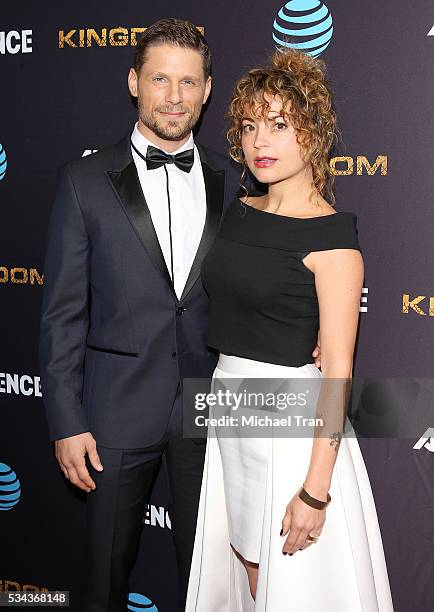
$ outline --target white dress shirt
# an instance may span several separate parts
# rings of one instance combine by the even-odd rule
[[[206,194],[202,168],[198,151],[191,134],[187,142],[175,151],[170,152],[171,156],[188,149],[194,148],[194,163],[189,173],[183,171],[172,164],[166,164],[168,174],[170,199],[173,260],[174,284],[175,293],[180,299],[200,242],[204,227],[206,215]],[[170,276],[170,250],[169,217],[166,186],[166,175],[164,166],[148,171],[145,161],[132,148],[132,155],[137,169],[140,182],[165,261]],[[136,122],[131,138],[135,147],[145,156],[149,145],[159,148],[165,152],[169,153],[151,142],[139,132]]]

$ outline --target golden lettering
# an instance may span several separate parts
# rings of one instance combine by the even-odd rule
[[[0,283],[6,283],[10,282],[16,284],[21,284],[44,285],[44,274],[39,272],[37,268],[32,268],[28,269],[20,267],[16,267],[9,269],[4,266],[0,266]]]
[[[75,34],[76,30],[71,30],[65,35],[64,31],[60,29],[59,34],[59,48],[64,48],[65,44],[65,42],[68,46],[77,48],[77,46],[71,39],[71,37]]]
[[[147,28],[131,28],[131,44],[132,46],[136,46],[137,44],[137,34],[143,33],[146,29]]]
[[[4,589],[5,591],[9,591],[14,590],[19,591],[21,590],[20,585],[18,582],[7,580],[5,580],[4,583]],[[9,588],[12,587],[14,588]]]
[[[128,46],[128,29],[119,27],[118,28],[114,28],[110,30],[109,36],[110,46]]]
[[[363,171],[363,166],[366,170],[368,175],[372,176],[377,172],[378,168],[381,168],[381,176],[387,175],[387,155],[378,155],[373,165],[372,166],[365,156],[357,156],[357,175],[362,175]]]
[[[0,267],[0,282],[3,283],[7,283],[9,279],[9,272],[7,268],[5,267]]]
[[[40,275],[37,269],[33,268],[30,268],[30,284],[35,284],[35,280],[39,285],[43,285],[44,281],[44,274]]]
[[[336,175],[334,176],[350,175],[353,173],[354,163],[352,157],[341,156],[331,158],[330,162],[331,174]],[[347,168],[341,170],[336,168],[337,163],[347,163]]]
[[[412,308],[416,312],[421,315],[426,316],[426,313],[417,305],[424,300],[426,296],[418,296],[410,300],[409,294],[403,294],[403,302],[402,313],[408,313],[410,308]]]
[[[106,47],[107,45],[107,30],[106,28],[102,28],[100,37],[94,29],[88,29],[86,30],[87,36],[87,47],[90,47],[92,44],[92,39],[93,41],[94,39],[98,46]]]
[[[130,45],[137,46],[137,39],[138,35],[146,31],[147,27],[140,27],[126,28],[121,26],[109,29],[109,36],[107,42],[107,34],[108,28],[103,28],[99,31],[92,28],[73,29],[66,32],[63,30],[59,30],[59,48],[64,48],[67,46],[74,48],[92,47],[95,42],[99,47],[115,46],[113,47]],[[196,26],[197,30],[204,36],[205,28],[202,26]],[[72,39],[78,30],[78,43]]]
[[[11,282],[13,283],[20,284],[26,284],[28,281],[28,273],[27,269],[23,268],[12,268],[10,271]],[[22,277],[18,276],[22,274]]]
[[[38,586],[23,584],[21,587],[20,583],[10,580],[0,580],[0,591],[26,591],[45,592],[49,592],[49,589],[46,587],[36,587]]]

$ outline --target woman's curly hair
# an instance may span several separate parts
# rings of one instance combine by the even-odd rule
[[[277,50],[273,55],[269,66],[259,66],[248,71],[236,84],[228,112],[228,116],[232,124],[227,133],[230,157],[244,166],[243,179],[247,170],[241,146],[242,126],[242,119],[251,116],[263,118],[268,116],[269,106],[266,96],[270,99],[276,95],[282,98],[282,117],[292,124],[300,147],[303,160],[311,163],[313,180],[311,197],[317,191],[333,205],[335,204],[334,185],[334,178],[331,174],[329,165],[332,147],[336,144],[339,133],[336,124],[336,114],[333,106],[333,95],[327,82],[325,65],[323,61],[294,48],[289,48],[284,50]]]

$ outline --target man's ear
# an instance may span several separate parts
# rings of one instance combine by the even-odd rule
[[[211,76],[208,76],[207,80],[206,80],[204,97],[203,102],[203,104],[205,104],[211,92],[212,83],[212,79]]]
[[[131,94],[134,98],[138,96],[138,77],[136,72],[134,68],[131,67],[128,76],[128,84],[129,90]]]

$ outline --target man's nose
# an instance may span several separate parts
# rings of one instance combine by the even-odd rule
[[[166,96],[166,101],[174,105],[178,104],[182,102],[182,97],[181,90],[178,84],[174,83],[170,83],[169,89]]]

